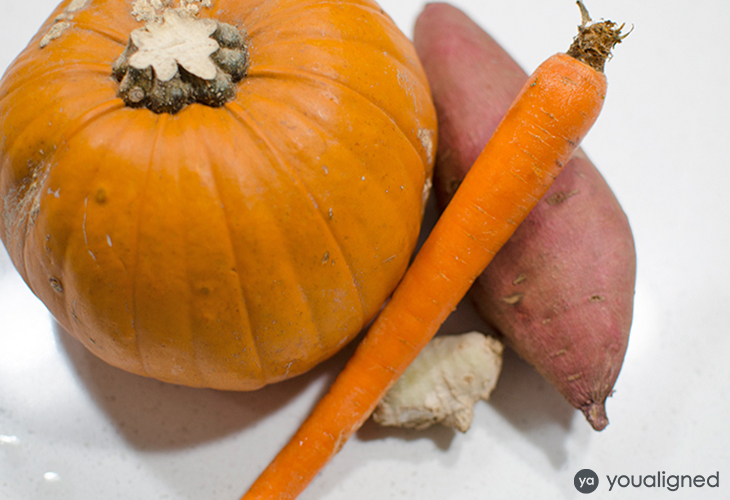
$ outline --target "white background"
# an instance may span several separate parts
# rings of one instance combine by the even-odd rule
[[[730,257],[730,222],[727,215],[730,166],[723,147],[730,142],[730,34],[730,3],[725,1],[593,0],[587,4],[593,14],[636,25],[607,68],[611,90],[603,113],[583,147],[605,176],[629,216],[637,244],[638,272],[635,318],[625,365],[607,409],[612,425],[598,434],[546,383],[514,355],[507,354],[501,379],[491,401],[478,403],[472,429],[463,435],[439,427],[422,433],[387,430],[368,422],[300,498],[305,499],[538,499],[583,498],[573,487],[573,475],[582,468],[595,469],[603,483],[590,498],[656,499],[730,498],[730,361]],[[227,393],[178,387],[127,374],[96,360],[59,328],[17,275],[4,250],[0,250],[0,498],[4,500],[147,499],[237,499],[284,443],[346,359],[346,352],[303,377],[254,393]],[[564,50],[580,18],[572,0],[454,0],[530,71],[551,53]],[[0,71],[4,71],[55,6],[56,0],[0,0]],[[608,492],[605,475],[656,474],[720,474],[720,488],[675,492],[645,488]],[[408,36],[424,2],[414,0],[383,0],[381,4]],[[444,328],[450,331],[465,330],[479,324],[463,306]]]

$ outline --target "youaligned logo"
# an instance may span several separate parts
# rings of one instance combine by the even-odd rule
[[[673,492],[683,489],[720,488],[720,472],[717,471],[708,475],[696,474],[668,474],[665,470],[650,474],[622,474],[606,475],[606,482],[604,488],[613,493],[630,488],[635,489],[646,489],[652,491],[664,489]],[[599,477],[592,469],[581,469],[574,477],[574,485],[577,491],[586,494],[596,491],[599,485]]]

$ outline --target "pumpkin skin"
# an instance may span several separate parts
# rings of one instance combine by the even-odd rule
[[[337,352],[375,316],[404,273],[416,243],[431,175],[436,141],[436,117],[426,79],[412,45],[375,2],[364,0],[216,0],[198,13],[247,31],[250,63],[247,76],[235,86],[235,97],[220,108],[193,103],[173,115],[125,106],[110,68],[126,47],[131,31],[144,26],[131,15],[133,0],[67,0],[60,5],[0,80],[0,235],[18,272],[65,329],[102,360],[130,372],[188,386],[250,390],[300,374]],[[69,26],[49,42],[47,34],[61,18]]]

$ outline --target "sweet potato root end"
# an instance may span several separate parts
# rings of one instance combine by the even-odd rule
[[[605,404],[604,402],[598,403],[595,402],[581,408],[581,409],[589,423],[595,431],[602,431],[609,423],[606,413]]]

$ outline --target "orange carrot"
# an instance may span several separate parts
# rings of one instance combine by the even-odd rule
[[[601,68],[611,48],[620,41],[620,29],[608,21],[587,26],[587,16],[581,5],[585,20],[569,53],[552,56],[535,71],[506,114],[503,120],[467,175],[391,298],[372,325],[351,359],[323,398],[293,437],[251,487],[241,500],[279,500],[296,498],[315,476],[371,414],[378,402],[433,336],[498,251],[544,194],[597,118],[606,95],[606,80]],[[604,34],[603,48],[596,50],[595,33]]]

